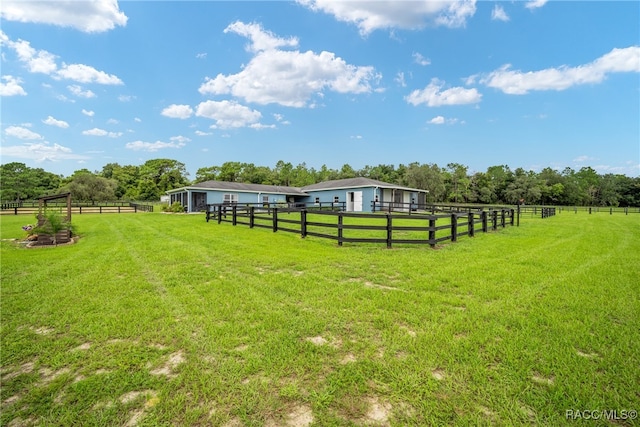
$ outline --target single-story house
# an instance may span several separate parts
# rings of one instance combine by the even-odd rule
[[[207,204],[234,204],[241,203],[264,204],[285,203],[289,205],[326,206],[330,204],[344,207],[346,211],[359,212],[369,212],[373,211],[375,201],[376,210],[388,208],[391,203],[396,210],[412,210],[412,204],[421,205],[425,203],[427,191],[397,185],[362,177],[327,181],[303,187],[280,186],[218,181],[207,181],[167,191],[170,198],[170,203],[179,202],[186,207],[186,212],[197,212],[205,209]]]

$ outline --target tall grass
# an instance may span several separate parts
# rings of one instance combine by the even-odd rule
[[[565,424],[567,410],[640,410],[640,280],[640,220],[639,216],[567,213],[543,220],[525,217],[520,225],[434,248],[418,246],[387,249],[377,245],[339,247],[332,241],[227,224],[205,223],[203,216],[156,214],[76,215],[72,223],[81,236],[77,244],[27,250],[14,242],[2,240],[0,312],[2,377],[0,424],[77,425],[337,425],[464,425]],[[23,217],[1,217],[1,238],[22,238]],[[615,422],[633,425],[628,416]]]

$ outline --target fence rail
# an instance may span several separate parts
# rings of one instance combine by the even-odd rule
[[[328,210],[311,210],[304,208],[276,207],[268,208],[251,205],[239,205],[207,204],[206,221],[216,220],[218,224],[226,222],[235,226],[239,224],[255,227],[270,229],[274,232],[281,231],[300,234],[302,238],[310,236],[335,240],[340,247],[345,243],[362,243],[385,244],[389,248],[397,244],[427,244],[432,247],[444,241],[456,241],[463,236],[473,237],[478,232],[487,232],[515,224],[515,209],[485,210],[478,212],[455,212],[444,214],[360,213]]]
[[[72,214],[107,213],[126,213],[149,212],[153,212],[155,206],[130,202],[113,202],[85,203],[80,202],[71,204]],[[24,201],[24,202],[2,203],[0,214],[5,215],[21,215],[34,214],[39,211],[39,206],[37,201]],[[66,210],[66,203],[58,202],[47,202],[46,210],[59,210],[61,213]]]

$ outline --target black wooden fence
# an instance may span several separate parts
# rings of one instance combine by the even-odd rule
[[[232,205],[216,204],[207,206],[206,221],[216,220],[218,223],[227,222],[235,226],[239,224],[270,229],[274,232],[281,231],[299,233],[301,237],[312,236],[336,240],[341,247],[345,243],[366,243],[385,244],[389,249],[395,244],[427,244],[433,247],[443,241],[456,241],[463,236],[473,237],[477,232],[486,232],[514,225],[515,209],[488,210],[464,213],[454,212],[447,214],[358,213],[326,210],[314,210],[284,207],[264,208],[248,205]]]
[[[74,214],[103,213],[123,213],[154,212],[154,206],[149,204],[143,204],[131,202],[125,202],[117,201],[115,202],[98,202],[94,203],[86,202],[78,202],[72,203],[71,207]],[[19,202],[2,203],[0,206],[0,214],[7,215],[36,214],[39,209],[39,205],[37,201],[23,201]],[[66,203],[58,202],[47,202],[47,210],[66,209]]]

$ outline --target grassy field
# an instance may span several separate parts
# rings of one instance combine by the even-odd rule
[[[258,426],[441,425],[572,425],[566,411],[618,411],[614,424],[634,425],[632,410],[640,410],[640,215],[568,213],[545,219],[525,218],[520,225],[434,248],[424,247],[338,246],[332,241],[228,224],[206,223],[202,215],[122,214],[74,216],[74,224],[81,237],[76,244],[51,248],[26,249],[8,240],[1,241],[1,425],[101,426],[166,425]],[[2,216],[0,230],[2,239],[23,238],[21,227],[33,218]],[[610,425],[602,419],[588,425]]]

